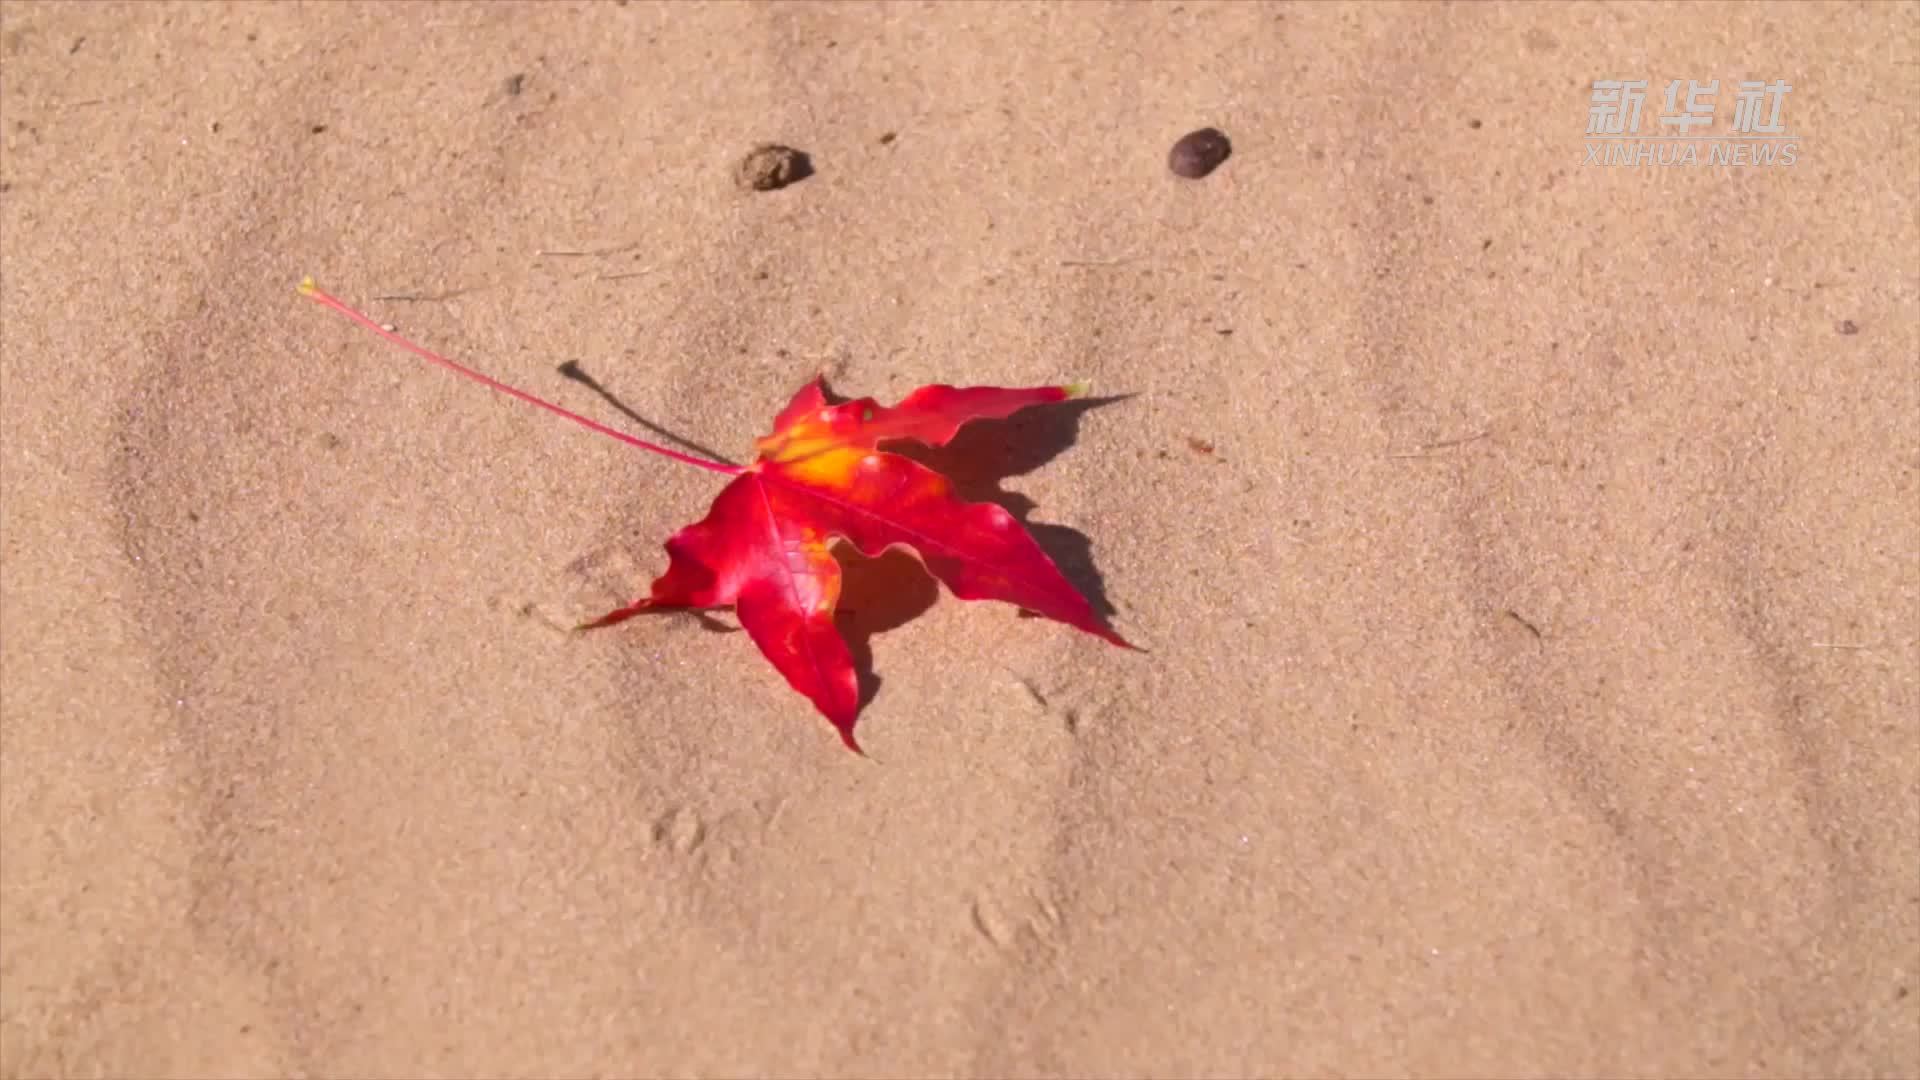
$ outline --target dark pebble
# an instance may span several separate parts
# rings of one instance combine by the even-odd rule
[[[735,180],[740,188],[757,191],[768,191],[782,188],[810,176],[813,170],[808,155],[804,152],[790,147],[774,144],[760,144],[749,152],[736,167]]]
[[[1231,146],[1227,137],[1219,130],[1209,127],[1190,132],[1175,143],[1169,153],[1168,166],[1173,173],[1182,177],[1198,179],[1209,174],[1230,156]]]
[[[1859,333],[1859,328],[1856,322],[1850,319],[1839,321],[1836,326],[1837,333],[1844,335],[1854,335]]]

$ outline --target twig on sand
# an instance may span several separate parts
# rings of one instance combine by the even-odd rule
[[[1475,434],[1436,442],[1424,445],[1413,451],[1401,452],[1389,454],[1389,458],[1398,459],[1421,458],[1435,456],[1435,452],[1468,444],[1488,437],[1489,431],[1484,430]]]
[[[1532,634],[1536,640],[1544,640],[1544,634],[1537,625],[1512,609],[1507,609],[1502,613]]]
[[[1058,265],[1064,267],[1113,267],[1136,261],[1141,257],[1136,255],[1107,259],[1067,259],[1058,261]]]
[[[597,249],[541,249],[534,252],[535,257],[600,257],[623,253],[639,246],[637,241],[613,247]]]
[[[441,302],[489,287],[482,285],[457,288],[443,293],[424,294],[413,294],[409,293],[378,295],[372,298],[376,301],[389,302]]]

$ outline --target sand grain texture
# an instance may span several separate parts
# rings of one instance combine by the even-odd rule
[[[0,1075],[528,1075],[1140,1076],[1375,1075],[1913,1076],[1920,1073],[1920,316],[1915,6],[1225,6],[85,5],[0,5],[0,737]],[[1137,656],[1064,628],[945,598],[870,639],[879,685],[854,759],[740,636],[667,617],[576,640],[554,626],[632,598],[664,564],[663,540],[705,510],[718,478],[640,454],[422,366],[295,294],[303,273],[436,349],[610,422],[620,417],[554,366],[573,360],[648,422],[738,457],[802,380],[824,368],[838,392],[893,399],[925,381],[1028,385],[1084,378],[1124,400],[1015,424],[994,441],[1045,543],[1111,602]],[[1588,87],[1605,76],[1788,79],[1801,163],[1775,170],[1583,168]],[[816,174],[777,192],[740,192],[731,169],[759,141],[804,148]],[[1168,174],[1170,141],[1203,124],[1229,133],[1234,155],[1203,181]],[[932,594],[883,564],[909,614]]]

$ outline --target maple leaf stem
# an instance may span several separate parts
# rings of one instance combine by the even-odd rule
[[[746,471],[739,466],[707,460],[647,441],[602,424],[475,371],[412,342],[317,287],[309,276],[301,282],[299,289],[302,294],[336,311],[378,335],[426,360],[513,397],[551,412],[587,428],[627,444],[691,465],[723,474],[736,475]]]

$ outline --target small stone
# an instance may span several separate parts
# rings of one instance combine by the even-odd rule
[[[1227,137],[1217,129],[1209,127],[1191,132],[1179,139],[1169,152],[1168,166],[1171,171],[1181,177],[1197,179],[1209,174],[1230,156],[1231,146]]]
[[[812,175],[810,159],[805,152],[779,144],[759,144],[742,159],[734,171],[737,185],[743,189],[758,191],[777,190]]]
[[[522,73],[516,73],[504,80],[503,89],[508,96],[518,96],[523,93],[526,79],[526,75]]]
[[[1836,325],[1836,329],[1839,334],[1851,336],[1859,333],[1859,326],[1852,319],[1840,320]]]

